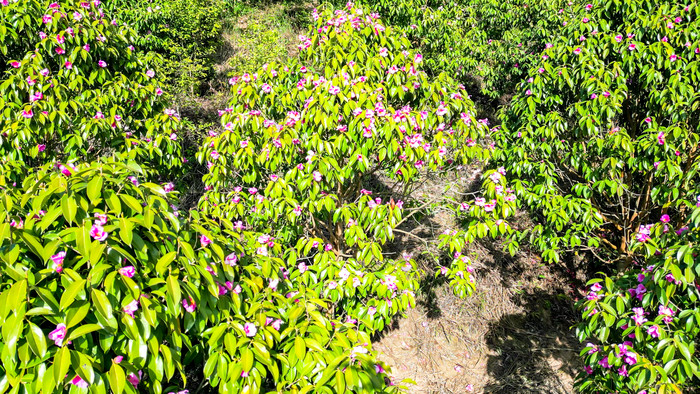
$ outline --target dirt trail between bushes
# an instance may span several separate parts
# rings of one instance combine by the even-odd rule
[[[570,283],[578,279],[569,277],[564,269],[542,264],[537,256],[524,252],[514,257],[505,254],[500,246],[489,241],[470,245],[469,251],[475,270],[476,292],[463,301],[453,295],[447,285],[430,280],[425,281],[417,306],[383,335],[374,348],[380,352],[380,358],[392,366],[392,375],[396,383],[409,378],[416,383],[408,385],[408,393],[468,393],[471,388],[476,393],[572,393],[574,377],[580,370],[578,355],[579,344],[570,328],[575,323],[577,314],[573,306],[574,288]],[[456,182],[458,192],[476,191],[480,182],[480,173],[476,167],[464,170],[461,179],[447,179],[426,184],[416,194],[427,197],[442,196],[445,182]],[[436,212],[433,216],[425,218],[410,229],[413,234],[438,234],[457,225],[449,212]],[[425,246],[409,237],[396,239],[395,244],[418,255]],[[528,219],[524,216],[517,219],[522,223]]]

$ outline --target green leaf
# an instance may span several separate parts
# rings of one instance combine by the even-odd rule
[[[124,391],[126,382],[126,376],[124,371],[117,363],[112,363],[108,376],[110,387],[113,393],[120,394]]]
[[[96,176],[87,184],[87,194],[89,198],[93,205],[96,205],[101,199],[102,190],[103,182],[103,178],[100,176]]]
[[[61,200],[61,206],[63,213],[64,218],[70,223],[75,223],[75,218],[77,211],[77,204],[75,200],[72,196],[65,194]]]
[[[87,281],[83,279],[79,279],[72,283],[65,291],[61,297],[60,304],[60,310],[64,310],[68,307],[73,303],[80,292],[84,289],[86,282]]]
[[[177,254],[178,253],[173,251],[166,254],[161,257],[158,261],[156,265],[156,270],[159,274],[163,275],[166,271],[169,265],[173,262],[177,255]]]
[[[71,364],[70,350],[66,347],[63,347],[55,354],[53,363],[54,371],[54,379],[58,385],[58,383],[62,383],[64,378],[67,374]]]
[[[31,349],[37,357],[42,358],[45,356],[47,349],[47,343],[46,338],[43,332],[39,327],[32,323],[28,321],[29,335],[27,335],[27,339]]]
[[[67,341],[71,341],[83,335],[102,329],[102,327],[98,324],[85,324],[71,331],[70,335],[68,337]]]
[[[304,341],[300,336],[296,336],[294,342],[295,351],[296,355],[299,360],[303,360],[305,358],[306,352],[306,346]]]

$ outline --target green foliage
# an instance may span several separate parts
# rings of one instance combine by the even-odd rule
[[[543,53],[545,58],[532,68],[529,79],[521,84],[520,91],[510,107],[502,113],[503,128],[493,135],[497,148],[494,154],[493,166],[502,165],[514,179],[513,187],[520,203],[534,213],[536,227],[517,233],[522,238],[528,235],[547,261],[558,261],[561,250],[593,250],[603,259],[607,257],[629,264],[636,253],[629,247],[643,225],[654,222],[664,213],[672,214],[674,227],[686,222],[689,214],[681,202],[695,196],[698,190],[698,122],[700,118],[698,85],[700,52],[698,8],[663,2],[637,0],[629,2],[599,1],[589,6],[580,6],[577,21],[569,24],[563,37]]]
[[[649,230],[660,250],[650,254],[645,265],[637,265],[619,277],[590,280],[591,290],[586,299],[580,302],[583,312],[583,320],[576,329],[581,341],[590,341],[581,353],[586,365],[586,371],[580,374],[578,383],[583,392],[597,392],[615,390],[630,392],[677,392],[696,387],[700,384],[700,362],[696,353],[697,339],[700,334],[700,286],[697,279],[700,274],[700,264],[697,257],[700,251],[697,245],[700,220],[700,208],[694,208],[692,202],[682,202],[692,213],[689,225],[675,230],[667,224],[659,222]],[[635,249],[644,249],[642,243],[636,243]]]
[[[255,73],[232,77],[234,97],[227,109],[221,111],[224,132],[206,139],[197,157],[210,168],[204,179],[208,191],[200,202],[201,214],[217,223],[205,228],[223,241],[240,232],[260,272],[251,273],[251,279],[259,275],[270,282],[261,284],[293,299],[302,296],[325,299],[320,316],[357,329],[358,339],[383,329],[394,317],[413,304],[419,274],[410,255],[398,260],[385,259],[383,248],[404,218],[404,198],[410,198],[412,189],[426,174],[441,175],[475,158],[485,159],[489,152],[478,143],[487,128],[473,118],[473,104],[464,97],[463,89],[445,75],[430,80],[421,69],[421,56],[412,51],[408,42],[380,20],[352,7],[345,11],[314,13],[315,24],[307,36],[301,37],[299,58],[285,65],[267,64]],[[342,386],[356,391],[391,392],[392,388],[373,378],[371,368],[359,355],[355,338],[337,349],[356,347],[349,357],[344,354],[345,372],[323,354],[309,354],[310,342],[304,337],[304,343],[295,344],[296,356],[288,355],[289,366],[296,365],[296,372],[275,378],[278,390],[303,389],[316,380],[316,392],[342,392]],[[362,188],[373,173],[388,177],[399,192],[379,194]],[[239,384],[238,376],[212,369],[212,383],[228,387]],[[461,277],[453,282],[457,292],[465,296],[474,288],[465,266]],[[225,348],[211,352],[208,363],[217,363],[222,356],[235,359],[237,352]],[[302,337],[311,321],[290,323],[286,331]],[[325,323],[308,330],[326,341],[331,336]],[[256,355],[256,370],[277,373]],[[284,299],[274,298],[262,305],[275,305]],[[317,376],[331,389],[321,389]],[[355,378],[353,365],[362,366]],[[412,198],[405,205],[419,205]],[[299,380],[293,373],[308,377]]]
[[[163,56],[163,60],[156,69],[165,76],[171,86],[169,90],[178,100],[195,95],[199,92],[200,81],[212,74],[212,59],[221,44],[222,25],[221,20],[228,8],[223,1],[194,0],[111,0],[106,3],[110,14],[120,21],[135,29],[137,33],[136,47],[146,51],[153,51]]]
[[[138,182],[144,175],[137,165],[108,162],[103,164],[79,165],[72,175],[66,176],[50,166],[45,166],[29,176],[22,190],[12,188],[0,190],[0,258],[3,262],[0,289],[2,333],[0,391],[21,387],[30,393],[63,391],[72,382],[79,385],[81,379],[92,387],[94,392],[143,392],[161,392],[161,382],[169,380],[178,370],[184,377],[183,356],[193,341],[184,333],[190,331],[194,321],[180,306],[181,298],[192,295],[203,305],[207,299],[199,293],[205,282],[207,253],[194,250],[194,241],[173,207],[174,198],[159,185]],[[144,374],[140,385],[125,383],[127,377]],[[200,268],[194,261],[202,261]]]
[[[101,17],[101,11],[95,4],[66,1],[52,9],[48,1],[20,0],[1,7],[0,26],[12,39],[1,44],[3,73],[0,77],[0,168],[16,183],[27,175],[27,170],[55,159],[67,164],[75,160],[91,160],[105,155],[120,154],[125,159],[135,159],[150,170],[157,170],[164,175],[181,164],[179,146],[176,141],[177,115],[165,110],[159,97],[161,90],[148,72],[152,58],[136,54],[130,44],[133,32],[127,28],[118,26]]]
[[[234,51],[226,63],[229,68],[229,75],[241,75],[247,71],[260,69],[265,63],[285,61],[297,38],[292,33],[292,27],[288,21],[289,17],[285,6],[269,6],[261,11],[256,9],[249,10],[235,22],[232,19],[231,24],[237,23],[231,28],[230,39]]]
[[[424,54],[428,71],[435,73],[444,71],[465,82],[473,84],[486,96],[497,98],[513,93],[517,85],[527,72],[531,64],[537,62],[539,54],[566,23],[572,14],[572,1],[558,0],[538,0],[534,1],[518,0],[462,0],[456,1],[380,0],[364,2],[392,23],[401,27],[403,32]]]

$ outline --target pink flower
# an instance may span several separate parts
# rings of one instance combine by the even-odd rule
[[[257,332],[257,328],[254,323],[245,323],[244,326],[244,331],[246,335],[246,336],[251,337],[255,336]]]
[[[336,95],[339,93],[340,93],[340,88],[332,85],[329,88],[328,92],[331,94]]]
[[[212,242],[209,238],[204,235],[201,235],[200,240],[202,247],[205,247],[212,243]]]
[[[135,387],[137,387],[143,375],[141,370],[138,371],[138,377],[136,374],[132,373],[130,373],[127,377],[127,381],[128,381]]]
[[[174,185],[171,183],[165,183],[163,186],[164,191],[167,193],[172,192],[174,189]]]
[[[61,347],[63,343],[63,340],[66,336],[67,328],[65,324],[61,323],[56,326],[56,329],[55,329],[48,334],[49,339],[54,341],[56,346],[57,346]]]
[[[62,266],[66,255],[66,251],[62,251],[50,257],[52,258],[51,259],[54,263],[54,264],[58,266]]]
[[[70,170],[64,165],[63,164],[59,164],[58,166],[58,170],[64,175],[66,176],[70,176],[72,174]]]
[[[661,216],[660,221],[663,223],[669,223],[670,221],[670,216],[666,214],[665,214]]]
[[[108,238],[108,233],[104,231],[103,227],[101,225],[95,224],[91,227],[90,233],[91,237],[100,242],[104,241]]]
[[[10,63],[13,68],[19,68],[21,66],[21,62],[15,61],[13,61]]]
[[[113,362],[118,364],[123,360],[123,356],[116,356],[113,360]]]
[[[650,336],[654,338],[658,338],[660,334],[659,333],[659,326],[655,325],[654,325],[647,327],[647,332]]]
[[[589,374],[589,375],[593,373],[593,371],[592,367],[587,365],[587,366],[584,367],[584,371],[588,374]]]
[[[184,299],[182,300],[182,304],[186,311],[190,313],[192,313],[194,312],[196,308],[196,304],[192,297],[188,297],[189,299],[189,301]]]
[[[33,112],[31,108],[28,108],[23,110],[22,115],[24,118],[29,119],[33,117]]]
[[[662,131],[658,133],[657,137],[657,141],[659,145],[664,145],[665,143],[665,135],[663,131]]]
[[[80,388],[88,388],[88,383],[81,378],[81,377],[77,375],[71,380],[71,384],[76,386]]]
[[[225,262],[227,265],[234,266],[237,264],[238,258],[236,254],[234,253],[232,253],[225,257]]]
[[[123,308],[124,312],[133,318],[134,317],[134,313],[138,310],[138,302],[135,300],[133,300]]]
[[[135,275],[135,268],[132,266],[127,266],[120,268],[118,271],[120,274],[126,277],[131,278]]]
[[[98,66],[102,68],[103,68],[107,67],[107,63],[105,61],[101,60],[98,61]]]
[[[324,246],[324,250],[327,252],[332,250],[333,248],[331,244],[327,244]]]
[[[583,50],[579,47],[577,47],[573,52],[576,54],[580,54],[582,51]]]
[[[320,182],[322,178],[322,174],[320,172],[316,171],[314,171],[312,175],[315,182]]]
[[[624,365],[619,368],[618,369],[618,373],[619,375],[627,377],[628,376],[628,372],[625,365]]]
[[[629,45],[628,48],[629,51],[634,51],[636,49],[636,45],[633,43]]]

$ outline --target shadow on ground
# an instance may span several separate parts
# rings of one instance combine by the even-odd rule
[[[468,252],[474,262],[476,289],[473,295],[462,300],[454,296],[441,277],[428,274],[423,279],[417,306],[389,330],[382,334],[375,348],[380,351],[382,360],[393,366],[392,374],[395,380],[411,379],[417,384],[408,386],[409,393],[466,393],[469,384],[475,393],[573,393],[573,379],[581,368],[578,357],[579,344],[570,328],[577,323],[578,315],[573,303],[583,282],[570,274],[577,271],[572,263],[559,266],[543,264],[536,254],[523,250],[516,256],[509,256],[497,242],[485,241],[470,245]],[[450,212],[433,212],[401,228],[406,231],[429,238],[456,225]],[[397,235],[396,251],[420,253],[426,248],[411,237]],[[459,192],[451,196],[457,200],[479,189],[480,177],[478,173],[460,182]],[[431,254],[422,264],[426,271],[447,263],[449,256]],[[425,185],[425,196],[440,195],[444,179],[433,185]],[[521,217],[521,225],[527,225],[527,217]]]

